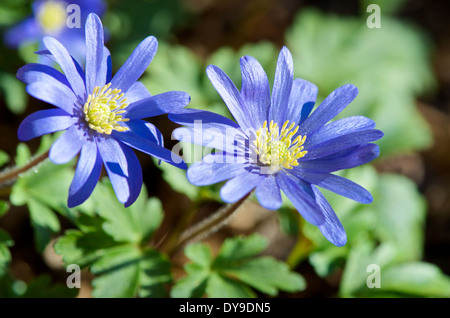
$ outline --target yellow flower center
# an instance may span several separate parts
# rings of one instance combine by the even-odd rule
[[[297,132],[300,126],[295,126],[295,122],[289,125],[289,121],[286,121],[281,128],[281,131],[276,123],[271,120],[269,127],[267,127],[267,121],[264,122],[263,126],[256,131],[256,139],[254,143],[259,160],[263,165],[270,166],[271,170],[275,172],[282,168],[291,169],[295,166],[299,165],[298,160],[306,155],[307,153],[303,146],[307,136],[297,136],[293,141],[292,138]]]
[[[85,119],[91,129],[95,130],[100,133],[109,134],[114,130],[119,131],[125,131],[129,129],[119,124],[130,120],[126,118],[122,118],[121,114],[125,112],[125,109],[128,105],[127,101],[120,89],[110,89],[110,83],[101,88],[96,86],[93,93],[88,96],[88,99],[84,106]]]
[[[39,8],[37,14],[37,19],[40,25],[44,31],[48,34],[56,34],[60,32],[64,27],[66,23],[67,15],[65,4],[64,2],[50,1],[45,1]]]

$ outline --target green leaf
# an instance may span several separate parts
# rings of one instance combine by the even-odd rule
[[[27,284],[25,293],[20,296],[23,298],[72,298],[78,295],[79,290],[75,288],[68,288],[67,286],[60,284],[52,284],[50,276],[46,275],[41,275],[33,280],[28,284]]]
[[[43,161],[26,171],[20,174],[12,187],[10,198],[10,202],[16,206],[27,205],[30,213],[30,219],[34,232],[36,249],[41,253],[50,241],[54,233],[58,232],[60,228],[59,220],[54,212],[55,210],[64,216],[69,216],[69,211],[67,204],[68,189],[74,173],[70,163],[63,165],[55,165],[45,158]],[[31,153],[27,145],[22,143],[17,146],[15,162],[17,167],[25,166],[32,160]],[[48,148],[53,140],[56,136],[45,136],[41,138],[41,143],[38,150],[38,154],[44,153]]]
[[[375,4],[380,6],[380,11],[381,9],[382,14],[392,14],[399,10],[404,4],[407,0],[388,0],[390,1],[382,0],[360,0],[359,3],[360,1],[361,12],[363,16],[368,17],[370,13],[371,12],[367,13],[367,7],[371,4]]]
[[[281,231],[286,235],[296,236],[299,232],[299,228],[298,213],[295,209],[291,209],[284,206],[279,209],[277,214],[280,227]]]
[[[11,260],[11,254],[9,249],[14,243],[9,234],[4,231],[0,229],[0,277],[1,277],[7,273],[7,269]]]
[[[420,297],[450,297],[450,277],[443,274],[441,270],[435,265],[423,262],[411,262],[388,267],[381,272],[381,292],[391,292],[405,294],[409,296]]]
[[[230,270],[225,270],[226,274],[230,275],[260,291],[269,295],[274,296],[278,293],[278,290],[282,290],[290,292],[295,292],[305,289],[306,283],[303,277],[296,273],[291,272],[287,264],[278,261],[270,257],[262,257],[249,261]]]
[[[102,257],[95,261],[91,268],[92,273],[98,276],[92,282],[94,288],[93,293],[93,297],[106,298],[115,298],[134,297],[138,294],[143,297],[165,297],[165,291],[164,284],[171,282],[170,264],[161,254],[154,250],[147,250],[143,251],[131,245],[124,245],[108,249],[103,253]]]
[[[197,200],[199,196],[200,188],[193,185],[187,180],[186,175],[186,171],[164,162],[157,166],[161,169],[163,178],[171,187],[174,191],[185,194],[190,200],[195,201]]]
[[[51,239],[54,233],[57,233],[60,229],[60,225],[59,221],[53,211],[38,201],[30,198],[27,202],[30,214],[31,224],[34,230],[35,243],[37,250],[42,253],[48,243]]]
[[[118,201],[108,180],[104,178],[103,182],[99,183],[91,197],[95,207],[96,212],[105,220],[103,227],[104,231],[110,235],[116,242],[144,243],[148,240],[156,229],[160,226],[163,216],[162,206],[159,200],[155,198],[147,199],[147,190],[143,188],[140,195],[134,204],[127,209]]]
[[[212,273],[208,281],[206,288],[206,292],[210,298],[255,298],[256,294],[249,288],[243,284],[237,281],[227,277],[220,275],[216,273]]]
[[[67,204],[68,189],[74,173],[69,164],[63,165],[55,165],[49,161],[45,161],[30,170],[20,175],[12,187],[10,199],[11,203],[16,206],[27,205],[30,213],[30,218],[35,234],[35,241],[37,250],[42,251],[49,242],[54,233],[58,232],[60,228],[59,221],[54,211],[60,212],[63,216],[67,216],[68,211]],[[22,144],[20,144],[17,151],[16,164],[19,166],[24,164],[30,160],[29,148]]]
[[[166,285],[172,280],[170,268],[170,263],[165,256],[148,246],[152,235],[160,225],[163,217],[161,202],[155,198],[148,199],[145,186],[136,202],[131,207],[126,208],[118,202],[113,190],[109,181],[104,179],[97,186],[95,191],[88,200],[95,203],[80,206],[74,214],[74,221],[80,230],[68,230],[55,244],[55,251],[62,256],[65,264],[77,264],[81,267],[90,267],[90,271],[97,276],[93,281],[93,297],[165,297],[167,293]],[[96,214],[89,210],[94,209]]]
[[[76,264],[82,268],[87,266],[103,255],[104,250],[117,245],[115,241],[103,231],[99,227],[98,231],[95,231],[84,233],[78,230],[67,230],[64,236],[61,237],[56,241],[54,246],[56,253],[62,256],[65,265]]]
[[[213,268],[226,268],[234,265],[239,264],[260,253],[267,247],[267,240],[263,237],[257,234],[252,234],[247,237],[228,238],[224,242],[213,264]]]
[[[92,283],[94,289],[92,293],[93,296],[99,298],[116,298],[133,297],[137,294],[139,279],[139,261],[142,255],[141,251],[133,246],[125,245],[127,246],[120,246],[107,250],[98,261],[94,262],[91,268],[91,272],[97,276]]]
[[[31,153],[29,148],[26,144],[22,143],[19,143],[16,150],[15,163],[19,167],[24,165],[27,164],[31,157]]]
[[[14,76],[8,73],[4,72],[0,72],[0,93],[3,93],[6,104],[8,108],[12,113],[17,114],[21,114],[25,111],[27,102],[27,97],[25,89],[25,84],[21,82]]]
[[[212,257],[210,248],[206,245],[201,243],[196,243],[194,244],[189,244],[185,249],[185,254],[190,260],[204,268],[207,268],[211,266],[212,262]]]
[[[0,200],[0,218],[8,212],[9,208],[10,207],[8,202],[4,200]]]
[[[419,260],[422,256],[424,236],[423,229],[425,223],[426,211],[426,205],[425,200],[419,193],[416,185],[410,180],[402,176],[391,174],[384,174],[380,178],[374,201],[372,208],[377,211],[377,222],[375,230],[378,238],[382,241],[391,242],[397,246],[399,261],[408,261]]]
[[[354,244],[351,249],[347,258],[347,262],[345,268],[339,288],[339,295],[342,297],[350,297],[361,296],[368,288],[366,284],[367,279],[370,274],[367,271],[370,265],[375,264],[379,266],[383,272],[384,267],[392,263],[395,259],[397,251],[394,245],[387,243],[376,246],[374,242],[367,236],[360,235],[360,241]]]
[[[2,166],[9,162],[10,158],[8,154],[9,153],[3,152],[5,151],[0,150],[0,166]]]
[[[267,246],[267,241],[256,233],[246,237],[227,238],[224,242],[217,256],[213,260],[209,246],[202,243],[189,244],[185,249],[185,254],[192,262],[185,265],[186,276],[177,281],[171,291],[171,297],[202,297],[206,294],[210,297],[256,297],[250,286],[269,295],[276,295],[280,289],[291,292],[305,289],[305,281],[299,274],[291,272],[286,264],[276,260],[269,256],[257,257]]]
[[[166,285],[172,281],[171,268],[171,263],[164,255],[152,249],[145,251],[141,261],[140,262],[140,289],[138,295],[140,297],[148,297],[157,298],[167,297],[167,290]]]
[[[171,288],[170,294],[172,298],[199,298],[205,294],[206,286],[210,273],[208,266],[206,268],[198,264],[193,263],[189,263],[185,265],[186,276],[178,280],[175,285]]]

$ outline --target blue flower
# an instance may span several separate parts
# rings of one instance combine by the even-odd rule
[[[199,144],[216,150],[188,168],[187,177],[192,184],[199,186],[208,185],[228,180],[220,190],[221,199],[229,203],[236,202],[254,189],[258,202],[267,209],[276,210],[282,206],[282,191],[307,221],[317,226],[328,240],[338,246],[344,245],[347,239],[344,229],[332,208],[317,187],[321,187],[361,203],[370,203],[373,199],[369,192],[357,184],[332,172],[365,164],[379,155],[379,147],[372,142],[382,137],[383,133],[375,128],[374,121],[362,116],[350,117],[329,122],[337,115],[357,96],[358,90],[354,85],[345,85],[335,90],[312,112],[319,88],[306,80],[293,78],[293,62],[291,54],[287,48],[283,46],[278,59],[272,94],[266,74],[257,60],[249,56],[242,57],[240,61],[243,88],[239,91],[227,75],[218,67],[211,65],[207,67],[207,74],[213,85],[224,101],[236,122],[222,116],[206,111],[185,109],[183,113],[169,115],[170,119],[185,126],[176,129],[173,134],[176,139]]]
[[[105,4],[103,0],[78,0],[74,1],[56,0],[35,0],[32,5],[32,15],[6,32],[4,40],[6,45],[12,48],[16,48],[25,43],[38,43],[40,48],[42,48],[42,39],[46,36],[52,36],[62,43],[80,63],[84,63],[85,49],[86,51],[84,28],[82,27],[85,23],[89,13],[94,13],[98,15],[102,15],[106,8]],[[46,62],[41,57],[40,62]],[[71,5],[78,6],[72,8]]]
[[[156,127],[142,118],[156,116],[185,107],[191,99],[187,93],[174,91],[152,96],[138,79],[146,69],[157,51],[157,41],[152,35],[143,40],[113,77],[111,75],[111,57],[103,41],[103,28],[98,16],[90,14],[86,24],[86,65],[84,71],[62,44],[52,37],[43,38],[46,49],[37,53],[50,57],[60,66],[65,75],[50,66],[38,64],[28,64],[18,70],[17,77],[27,84],[26,90],[32,96],[53,105],[57,108],[38,111],[26,117],[17,130],[19,139],[25,141],[46,134],[66,130],[50,147],[49,157],[52,162],[59,164],[68,162],[80,152],[78,163],[69,191],[68,206],[72,207],[81,204],[90,196],[99,178],[103,164],[119,201],[127,206],[131,205],[138,197],[142,184],[142,172],[139,161],[131,147],[182,168],[186,168],[185,163],[170,151],[164,148],[162,135]]]

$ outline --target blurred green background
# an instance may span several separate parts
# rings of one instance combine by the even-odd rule
[[[278,213],[265,210],[253,201],[226,227],[204,241],[217,253],[225,238],[258,233],[267,239],[267,248],[263,253],[288,264],[291,269],[304,277],[307,287],[297,292],[282,291],[277,297],[450,297],[450,23],[447,16],[450,8],[448,1],[394,0],[303,1],[299,0],[139,0],[127,1],[109,0],[102,19],[108,34],[107,46],[112,54],[113,68],[117,70],[137,44],[148,35],[157,36],[159,43],[158,53],[141,80],[153,95],[171,90],[184,90],[192,96],[189,107],[206,109],[229,116],[225,105],[206,77],[204,68],[211,63],[219,66],[240,86],[239,57],[248,54],[258,59],[272,81],[279,49],[285,44],[293,54],[295,76],[309,80],[319,87],[319,102],[338,86],[351,83],[359,88],[359,97],[339,116],[364,115],[374,120],[385,135],[378,143],[382,154],[375,162],[342,174],[366,187],[374,196],[374,204],[362,205],[329,193],[325,193],[347,231],[348,244],[340,248],[332,246],[316,228],[304,222],[288,201]],[[0,226],[0,274],[7,272],[15,294],[22,294],[32,286],[50,297],[62,292],[50,283],[64,283],[66,276],[60,257],[53,250],[53,241],[75,227],[86,233],[75,213],[64,207],[73,165],[51,168],[43,180],[41,172],[21,178],[14,186],[1,189]],[[14,78],[17,69],[26,63],[36,62],[35,46],[25,44],[16,50],[0,46],[0,162],[6,170],[14,164],[23,164],[31,155],[49,146],[51,139],[34,140],[18,147],[17,128],[27,114],[49,106],[26,95],[23,84]],[[188,184],[183,171],[164,164],[159,166],[148,156],[138,154],[144,170],[144,179],[148,195],[158,198],[165,213],[160,228],[151,230],[156,243],[181,224],[188,224],[208,215],[221,205],[217,186],[199,188]],[[31,1],[2,0],[0,7],[0,35],[31,13]],[[163,133],[167,147],[174,145],[169,135],[176,126],[162,115],[152,121]],[[173,277],[183,277],[187,260],[182,251],[170,256]],[[370,263],[381,267],[381,288],[368,288],[366,282]],[[380,28],[369,28],[367,22],[373,12],[367,12],[368,4],[378,4],[381,11]],[[92,269],[84,277],[78,297],[92,297]],[[98,280],[93,294],[101,296],[105,286]],[[194,216],[193,207],[201,209]]]

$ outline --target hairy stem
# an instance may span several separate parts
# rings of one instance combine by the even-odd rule
[[[218,210],[211,216],[200,222],[187,230],[181,234],[177,243],[172,249],[168,251],[169,256],[175,253],[188,242],[191,243],[202,239],[214,233],[227,224],[231,218],[235,216],[242,206],[245,204],[253,192],[249,192],[248,194],[238,201],[232,204],[229,204],[223,207]]]
[[[21,174],[31,169],[41,163],[48,158],[49,154],[49,151],[46,151],[46,152],[40,155],[34,157],[25,165],[21,167],[15,167],[11,169],[4,171],[0,173],[0,187],[10,184],[16,180],[20,174]]]

